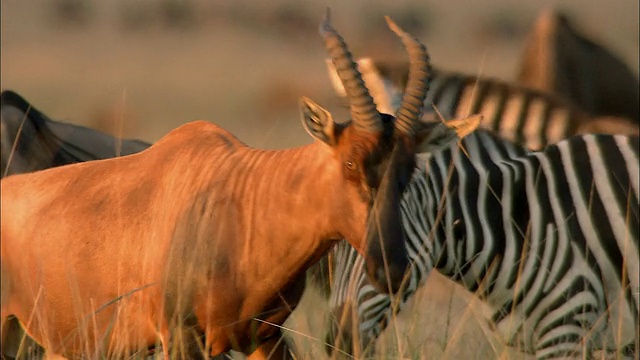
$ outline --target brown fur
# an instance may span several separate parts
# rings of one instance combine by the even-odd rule
[[[150,145],[137,140],[118,139],[92,129],[53,120],[41,112],[18,94],[6,89],[1,95],[1,123],[0,140],[2,151],[0,158],[1,170],[0,177],[12,174],[30,172],[73,163],[114,157],[120,154],[125,155],[135,153],[146,148]],[[24,337],[24,333],[19,323],[14,317],[10,317],[2,326],[1,350],[4,357],[15,358],[19,353],[31,359],[43,350],[28,337]]]
[[[105,352],[120,355],[155,344],[158,337],[166,347],[171,331],[196,318],[197,328],[206,334],[206,346],[213,355],[233,348],[250,353],[260,339],[270,338],[278,329],[250,319],[257,317],[280,325],[300,297],[299,284],[305,269],[327,251],[334,241],[344,237],[361,250],[371,195],[364,174],[354,177],[345,175],[344,158],[349,158],[364,172],[378,165],[370,159],[381,158],[378,135],[357,133],[351,126],[341,130],[334,147],[319,142],[292,150],[265,151],[248,148],[225,130],[207,122],[194,122],[176,129],[146,151],[121,158],[82,163],[30,174],[12,176],[2,180],[2,272],[9,285],[2,288],[2,316],[16,314],[32,337],[53,353],[68,354]]]

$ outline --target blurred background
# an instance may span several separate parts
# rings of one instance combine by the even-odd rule
[[[590,2],[578,1],[509,1],[503,0],[431,2],[427,1],[305,1],[283,0],[258,1],[156,0],[2,0],[1,71],[1,88],[15,90],[50,117],[152,142],[181,124],[198,119],[213,121],[231,131],[251,146],[281,148],[311,142],[299,123],[297,100],[302,95],[308,96],[341,115],[348,115],[340,107],[329,82],[324,61],[326,55],[317,29],[327,5],[332,9],[334,26],[343,34],[355,56],[367,56],[387,60],[405,60],[405,54],[400,43],[385,26],[383,15],[388,15],[427,44],[434,64],[440,68],[511,80],[514,76],[526,36],[541,9],[551,7],[563,9],[581,31],[609,48],[638,71],[638,2],[627,0]]]

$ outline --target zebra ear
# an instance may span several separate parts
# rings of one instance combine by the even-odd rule
[[[337,143],[334,129],[334,122],[331,114],[322,107],[307,97],[302,97],[300,100],[299,105],[302,117],[302,122],[305,129],[312,137],[329,145],[334,145]]]
[[[416,138],[416,153],[431,153],[436,151],[449,145],[452,141],[460,139],[477,129],[482,119],[482,115],[470,115],[466,118],[450,120],[439,122],[422,123],[422,128],[417,131]]]

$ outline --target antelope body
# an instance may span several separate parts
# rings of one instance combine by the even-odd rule
[[[415,166],[414,151],[424,151],[418,144],[430,144],[437,132],[424,132],[418,120],[428,85],[428,57],[423,46],[389,21],[409,51],[411,67],[407,96],[396,117],[378,114],[342,38],[332,29],[327,19],[320,30],[351,100],[352,123],[336,124],[329,113],[307,98],[300,101],[304,126],[317,141],[311,145],[283,151],[264,151],[248,147],[231,134],[211,123],[193,122],[176,129],[145,151],[120,158],[81,163],[28,174],[10,176],[2,180],[2,318],[14,314],[29,334],[54,355],[101,354],[123,356],[161,341],[166,357],[172,335],[187,333],[187,344],[204,338],[203,348],[213,356],[233,348],[262,358],[277,350],[278,325],[284,321],[300,297],[306,268],[328,251],[335,241],[344,238],[364,254],[372,282],[383,292],[397,291],[408,264],[399,212],[399,201]]]
[[[332,155],[331,148],[318,144],[284,152],[264,152],[245,147],[232,135],[212,124],[201,122],[186,125],[172,132],[148,151],[114,161],[102,161],[68,166],[64,172],[49,170],[37,174],[10,177],[2,182],[4,216],[2,222],[2,249],[3,271],[8,268],[10,293],[27,293],[39,290],[33,284],[42,285],[42,307],[28,306],[7,310],[18,316],[36,311],[33,322],[25,326],[36,340],[46,338],[48,328],[65,335],[72,334],[78,326],[78,321],[120,295],[147,286],[86,320],[99,326],[88,332],[102,332],[118,312],[112,331],[112,339],[130,338],[136,347],[154,343],[157,332],[169,322],[179,302],[190,302],[190,310],[176,315],[186,317],[190,311],[199,319],[213,321],[209,326],[212,352],[227,350],[229,338],[243,338],[253,315],[264,313],[270,303],[278,300],[270,289],[286,289],[295,278],[286,272],[309,265],[296,258],[287,263],[288,253],[295,253],[311,263],[316,252],[326,251],[339,232],[327,226],[334,220],[308,212],[307,208],[321,209],[344,196],[333,181],[341,172],[337,166],[325,166]],[[51,304],[59,295],[55,289],[69,289],[63,296],[96,302],[80,304],[76,318],[72,310]],[[271,322],[282,323],[289,311],[285,308],[265,317]],[[77,350],[96,335],[89,333],[82,343],[58,344]],[[312,239],[303,243],[275,241],[279,238],[298,239],[303,237]],[[286,189],[297,196],[283,198],[280,189]],[[329,190],[321,196],[314,196],[316,187]],[[302,181],[306,174],[315,174],[314,182]],[[16,278],[13,269],[30,269]],[[312,153],[316,162],[299,161]],[[344,233],[348,238],[361,238],[362,234]],[[55,277],[51,274],[70,274],[71,278]],[[65,215],[39,217],[37,213]],[[318,229],[316,234],[305,233],[310,229]],[[82,219],[81,227],[75,220]]]

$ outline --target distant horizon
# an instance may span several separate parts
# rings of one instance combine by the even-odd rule
[[[2,1],[2,88],[14,90],[52,118],[88,126],[112,133],[115,128],[122,128],[122,136],[152,142],[183,123],[199,119],[212,121],[230,130],[249,145],[271,149],[305,144],[308,140],[298,125],[297,99],[302,95],[311,97],[342,117],[348,116],[333,92],[324,63],[325,53],[317,29],[327,4],[331,7],[335,25],[343,34],[356,57],[366,56],[396,61],[406,61],[400,45],[384,25],[383,15],[390,15],[410,29],[427,44],[434,65],[449,70],[513,80],[521,56],[522,46],[540,10],[550,5],[565,9],[577,27],[615,52],[637,73],[638,69],[638,5],[624,0],[587,5],[579,1],[545,1],[515,4],[505,0],[494,0],[491,7],[486,2],[456,3],[426,3],[415,0],[393,3],[380,0],[368,1],[364,7],[361,2],[315,1],[301,3],[289,0],[278,0],[260,4],[246,0],[233,2],[194,0],[184,2],[186,9],[161,7],[171,2],[149,2],[56,0]]]

